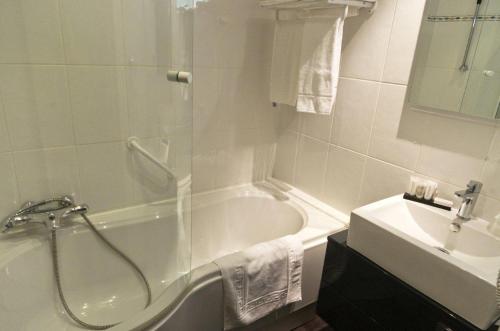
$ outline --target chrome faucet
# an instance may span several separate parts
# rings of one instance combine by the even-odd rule
[[[471,180],[467,185],[467,189],[465,190],[455,192],[455,195],[463,199],[458,211],[457,215],[461,220],[465,221],[469,221],[472,217],[472,213],[479,197],[483,184],[477,181]]]
[[[72,196],[63,196],[61,197],[48,199],[36,202],[30,201],[26,202],[21,208],[0,222],[0,230],[3,234],[15,228],[30,223],[41,223],[47,225],[47,221],[52,222],[51,226],[59,227],[59,221],[67,218],[73,215],[79,214],[77,215],[85,214],[88,210],[88,205],[75,205]],[[47,219],[40,220],[39,215],[46,215]],[[56,212],[61,212],[63,213],[56,217]]]

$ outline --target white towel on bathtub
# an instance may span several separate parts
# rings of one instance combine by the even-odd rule
[[[276,240],[258,244],[242,251],[220,258],[214,262],[221,268],[224,292],[224,330],[248,325],[283,306],[302,300],[301,285],[303,257],[304,251],[301,241],[294,236],[287,236]]]

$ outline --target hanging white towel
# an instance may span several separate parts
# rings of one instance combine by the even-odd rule
[[[275,31],[273,55],[271,71],[271,101],[281,104],[296,106],[297,102],[298,88],[298,83],[301,54],[302,38],[304,22],[299,20],[276,21]]]
[[[293,236],[288,236],[276,240],[255,245],[243,251],[223,257],[215,261],[221,270],[223,282],[224,296],[224,330],[248,325],[281,307],[301,300],[301,284],[303,257],[303,247],[301,241]]]
[[[337,9],[324,10],[321,14],[328,15],[328,18],[317,18],[313,17],[304,19],[278,20],[276,23],[271,78],[271,101],[294,106],[300,112],[323,114],[328,114],[332,112],[336,97],[339,75],[344,21],[348,13],[348,7],[341,7]]]

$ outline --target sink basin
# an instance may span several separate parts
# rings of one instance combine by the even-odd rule
[[[488,222],[480,219],[474,219],[463,224],[460,232],[456,233],[449,232],[449,226],[456,217],[456,209],[451,212],[405,200],[399,195],[357,209],[352,213],[348,240],[349,246],[413,287],[479,328],[486,329],[500,316],[496,301],[496,288],[497,276],[500,269],[500,238],[495,237],[487,231]]]

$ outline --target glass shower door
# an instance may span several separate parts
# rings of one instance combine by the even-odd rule
[[[192,50],[193,0],[0,0],[0,177],[0,219],[4,219],[2,225],[11,224],[0,237],[0,287],[9,309],[0,309],[1,324],[9,330],[78,330],[130,321],[148,305],[172,303],[189,282],[191,250],[191,220],[192,88],[190,84],[168,81],[168,71],[192,72]],[[45,210],[27,208],[26,201],[39,202],[54,198],[58,201],[68,201],[67,205],[51,202]],[[88,210],[64,214],[72,208],[88,206]],[[23,223],[12,216],[23,210]],[[83,216],[97,229],[97,234],[87,224]],[[70,314],[90,325],[79,324]],[[62,208],[52,212],[54,206]]]

